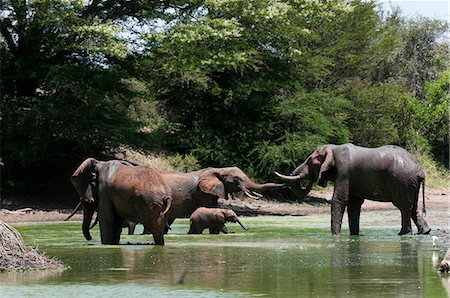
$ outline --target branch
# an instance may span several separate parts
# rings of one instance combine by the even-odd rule
[[[3,20],[0,20],[0,32],[1,34],[4,38],[11,53],[14,55],[16,54],[18,50],[17,46],[14,42],[13,38],[10,31],[8,29],[9,26],[11,26],[11,22],[7,19]]]

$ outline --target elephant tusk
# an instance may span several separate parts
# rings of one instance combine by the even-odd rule
[[[64,221],[66,221],[70,219],[70,218],[74,216],[74,215],[78,210],[80,207],[82,203],[82,199],[81,199],[77,206],[76,206],[72,212]]]
[[[234,197],[232,193],[228,193],[227,196],[228,200],[234,200]]]
[[[247,190],[244,190],[244,193],[249,197],[254,199],[258,199],[260,198],[252,194]]]
[[[251,191],[252,194],[260,198],[264,197],[263,196],[263,195],[255,191]]]
[[[293,176],[289,176],[281,174],[277,172],[275,172],[276,175],[281,178],[285,180],[293,181],[297,181],[297,180],[301,179],[300,175]]]

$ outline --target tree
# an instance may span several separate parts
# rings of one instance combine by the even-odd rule
[[[136,87],[134,66],[135,54],[124,32],[128,29],[124,21],[132,18],[141,19],[159,16],[171,1],[89,1],[12,0],[1,2],[0,31],[1,35],[0,46],[2,83],[0,87],[2,111],[1,148],[2,160],[5,164],[2,177],[4,188],[13,182],[17,190],[19,181],[40,179],[47,182],[50,177],[65,177],[79,160],[89,155],[102,155],[124,142],[132,142],[141,124],[129,116],[129,109],[138,99],[149,95]]]
[[[171,120],[179,123],[179,129],[173,133],[170,150],[195,153],[204,165],[217,165],[238,164],[251,172],[255,156],[252,150],[260,144],[277,140],[283,135],[280,116],[276,107],[281,103],[277,96],[282,90],[303,89],[303,82],[323,71],[325,63],[309,48],[313,40],[317,38],[316,25],[322,22],[331,22],[338,12],[351,9],[344,1],[331,1],[318,3],[309,1],[204,1],[192,18],[184,20],[164,31],[155,33],[148,37],[147,61],[144,68],[154,71],[152,75],[157,98],[162,103]]]
[[[429,149],[437,161],[439,161],[448,168],[450,166],[449,159],[449,136],[450,96],[449,92],[450,88],[450,72],[446,71],[435,81],[427,83],[425,87],[425,96],[423,100],[415,102],[415,122],[414,124],[416,129],[431,147]]]

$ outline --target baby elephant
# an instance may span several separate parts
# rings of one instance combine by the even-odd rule
[[[192,214],[190,218],[190,229],[188,234],[202,234],[204,229],[208,228],[211,234],[219,234],[220,231],[226,234],[230,232],[228,230],[225,226],[225,222],[236,222],[240,224],[243,229],[248,230],[242,223],[239,219],[234,211],[230,209],[208,208],[202,207],[198,207]]]

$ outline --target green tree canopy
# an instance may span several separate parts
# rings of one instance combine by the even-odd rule
[[[442,161],[448,160],[447,114],[448,100],[445,91],[448,86],[448,44],[443,37],[448,27],[442,22],[425,19],[405,19],[396,11],[385,16],[377,10],[375,1],[237,0],[150,1],[76,0],[8,0],[0,2],[0,48],[2,83],[0,87],[2,111],[1,148],[4,187],[21,181],[28,187],[36,185],[36,176],[43,181],[62,179],[68,185],[67,177],[76,165],[87,156],[110,158],[115,150],[124,144],[140,150],[174,154],[179,164],[199,164],[203,166],[239,166],[249,174],[265,180],[273,180],[273,170],[288,172],[320,144],[352,142],[367,146],[395,143],[410,148],[417,147],[426,148]],[[188,153],[188,161],[182,159]]]

